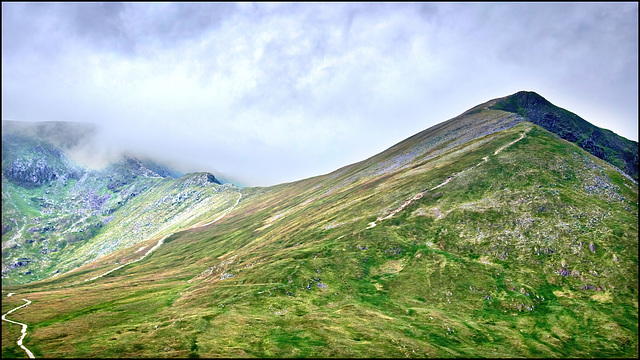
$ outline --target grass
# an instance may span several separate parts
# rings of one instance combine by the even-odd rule
[[[3,190],[11,201],[3,201],[3,218],[15,219],[14,229],[3,234],[3,244],[14,238],[19,239],[18,243],[3,250],[3,264],[8,265],[24,258],[31,259],[30,265],[9,272],[3,276],[3,285],[29,282],[51,276],[56,272],[65,272],[115,251],[156,236],[166,235],[179,229],[210,221],[218,217],[238,199],[236,188],[213,185],[201,186],[196,180],[200,174],[192,174],[176,180],[170,179],[141,178],[117,194],[106,188],[106,178],[86,180],[79,184],[76,180],[33,189],[23,189],[3,179]],[[95,189],[102,195],[112,196],[102,206],[103,213],[97,214],[91,209],[87,209],[85,203]],[[27,199],[40,199],[51,206],[43,207]],[[136,196],[127,195],[138,192]]]
[[[18,318],[34,327],[24,344],[40,357],[565,357],[637,357],[638,347],[637,187],[608,164],[530,123],[522,123],[457,145],[444,135],[420,156],[378,175],[375,169],[407,152],[413,153],[428,136],[411,138],[377,157],[323,176],[267,188],[244,188],[239,206],[213,225],[176,233],[146,259],[94,282],[65,286],[107,269],[113,262],[133,257],[138,245],[54,279],[2,289],[19,293],[34,302]],[[368,224],[393,210],[419,192],[433,187],[455,174],[450,182],[412,202],[396,215],[367,230]],[[493,123],[500,111],[481,111],[468,116],[486,116]],[[15,348],[3,341],[3,356],[15,354]],[[495,151],[519,138],[524,131],[527,136],[495,155]],[[565,267],[571,275],[559,274]],[[593,241],[597,251],[588,248]]]

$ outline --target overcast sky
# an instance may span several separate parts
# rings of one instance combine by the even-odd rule
[[[638,140],[638,3],[392,3],[237,3],[2,3],[2,119],[29,121],[69,121],[98,123],[105,131],[102,140],[137,151],[151,152],[182,164],[183,170],[203,170],[221,174],[242,184],[266,186],[324,174],[373,155],[414,134],[488,100],[524,90],[535,91],[553,103],[629,139]]]

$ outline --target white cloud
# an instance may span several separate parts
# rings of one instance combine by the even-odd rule
[[[637,4],[408,4],[404,3],[286,4],[127,3],[118,5],[30,4],[3,3],[3,119],[89,121],[101,123],[118,142],[249,180],[250,184],[267,185],[325,173],[372,155],[417,132],[456,115],[481,102],[521,90],[533,90],[590,121],[637,141]]]

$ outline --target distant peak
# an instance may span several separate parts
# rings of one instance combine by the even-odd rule
[[[197,184],[202,186],[214,183],[219,185],[223,185],[214,175],[208,172],[198,172],[196,173],[192,173],[188,174],[183,177],[184,183],[189,185],[193,184]]]
[[[520,91],[513,94],[503,98],[502,102],[509,102],[515,104],[522,108],[527,108],[539,105],[547,105],[552,104],[543,97],[537,93],[532,91]]]
[[[529,91],[520,91],[508,96],[492,100],[488,109],[505,111],[518,114],[524,119],[533,123],[558,136],[563,139],[576,144],[598,158],[605,160],[618,167],[634,179],[638,180],[638,150],[637,143],[625,139],[612,132],[607,132],[583,119],[579,116],[569,111],[556,106],[535,92]]]
[[[520,91],[519,91],[509,96],[532,96],[542,98],[542,96],[537,93],[533,91],[529,91],[524,90]]]
[[[520,114],[525,117],[527,117],[527,111],[542,106],[544,107],[552,105],[550,102],[540,95],[532,91],[520,91],[503,98],[496,99],[495,103],[489,108],[497,110],[502,110]]]

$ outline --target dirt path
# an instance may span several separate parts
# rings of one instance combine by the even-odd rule
[[[162,245],[164,240],[175,233],[171,233],[166,235],[159,240],[157,244],[150,249],[141,257],[137,259],[121,265],[102,274],[89,279],[83,280],[86,282],[95,280],[109,274],[126,266],[142,260]],[[2,320],[20,325],[22,326],[22,335],[17,343],[20,347],[24,349],[27,354],[30,358],[35,358],[31,352],[27,348],[22,345],[22,341],[26,335],[27,324],[25,324],[6,319],[6,315],[30,304],[30,300],[22,299],[27,302],[27,303],[11,310],[2,316]],[[233,210],[239,203],[243,195],[238,191],[239,196],[235,204],[228,209],[220,216],[214,220],[203,225],[193,226],[186,229],[193,229],[209,225],[216,222]],[[65,286],[72,286],[82,283],[80,282],[79,282]],[[8,297],[13,295],[16,293],[9,293]]]
[[[396,214],[401,211],[414,201],[419,199],[423,197],[426,192],[434,190],[439,188],[447,184],[454,178],[459,175],[477,167],[489,160],[489,156],[483,157],[481,162],[469,168],[453,174],[448,177],[441,183],[430,189],[426,189],[413,196],[411,199],[406,200],[397,208],[391,211],[387,216],[381,217],[370,223],[366,229],[370,229],[376,226],[376,223],[390,218]],[[500,152],[518,142],[524,138],[530,129],[522,133],[519,138],[497,149],[493,154],[494,156],[500,153]]]
[[[3,321],[5,321],[23,326],[21,331],[22,335],[20,337],[17,341],[17,345],[21,347],[27,354],[31,358],[35,358],[32,352],[26,348],[23,344],[23,340],[27,333],[27,325],[22,323],[7,319],[6,320],[6,315],[7,315],[23,307],[27,306],[32,302],[26,299],[23,299],[26,303],[13,309],[9,311],[1,317]],[[15,294],[14,293],[10,293],[8,297]]]
[[[85,281],[92,281],[109,274],[123,267],[142,260],[152,252],[162,245],[163,241],[168,237],[172,235],[173,233],[166,235],[159,240],[157,244],[150,249],[141,257],[137,259],[121,265],[115,268],[95,277],[89,279],[85,279]]]
[[[150,249],[141,257],[137,259],[121,265],[102,274],[89,279],[85,279],[84,281],[92,281],[109,274],[126,266],[142,260],[151,253],[162,245],[163,241],[168,237],[175,233],[171,233],[161,238],[155,246]],[[216,222],[222,218],[235,208],[239,203],[243,195],[238,191],[239,196],[235,204],[225,211],[224,213],[214,220],[203,225],[199,225],[193,226],[183,230],[193,229],[203,227],[211,224]]]
[[[235,204],[225,211],[224,213],[214,220],[210,222],[206,223],[202,225],[198,225],[190,228],[191,229],[203,227],[209,225],[218,221],[219,220],[235,208],[239,203],[242,197],[242,195],[239,190],[238,192],[239,196]]]

